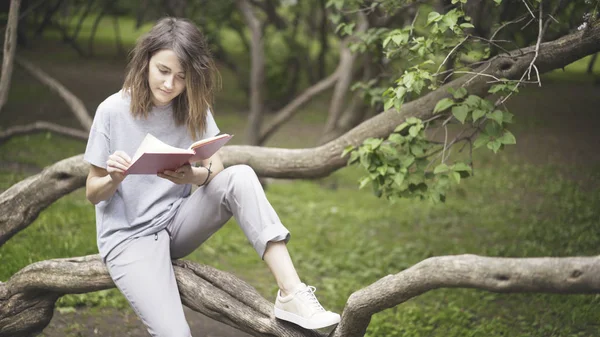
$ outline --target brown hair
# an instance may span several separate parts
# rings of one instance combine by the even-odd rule
[[[194,139],[205,131],[207,111],[212,108],[216,82],[220,81],[220,77],[213,60],[203,35],[195,25],[187,19],[167,17],[158,21],[149,32],[139,39],[130,54],[130,58],[123,87],[123,92],[129,92],[131,96],[131,113],[136,117],[146,117],[152,107],[151,91],[148,83],[149,61],[154,54],[163,49],[170,49],[176,54],[185,72],[185,90],[173,100],[173,115],[177,125],[186,124],[190,134]]]

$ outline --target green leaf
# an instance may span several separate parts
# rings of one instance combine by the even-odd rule
[[[447,13],[443,16],[443,22],[451,29],[453,29],[456,25],[460,16],[462,16],[461,12],[459,12],[455,8]]]
[[[516,144],[516,139],[512,133],[510,131],[506,130],[505,131],[505,132],[501,138],[499,138],[500,142],[507,145]]]
[[[364,187],[368,184],[370,183],[368,182],[372,182],[371,181],[370,177],[362,177],[364,178],[360,179],[359,189],[365,188]]]
[[[478,96],[474,95],[470,95],[465,99],[464,103],[471,107],[479,107],[482,99]]]
[[[452,107],[452,113],[463,125],[468,115],[469,110],[468,106],[467,106],[463,104]]]
[[[456,172],[452,172],[451,174],[453,178],[454,178],[457,183],[460,183],[461,177],[460,173]]]
[[[412,89],[412,86],[415,80],[415,74],[412,72],[408,72],[404,74],[403,79],[403,83],[406,88],[408,88]]]
[[[475,141],[473,147],[474,145],[474,149],[476,149],[489,142],[490,138],[487,134],[483,133],[481,133]]]
[[[471,167],[466,164],[462,162],[459,162],[454,165],[453,165],[452,169],[455,171],[471,171]]]
[[[495,153],[497,153],[500,148],[502,145],[502,144],[499,140],[495,140],[490,142],[487,144],[487,147],[493,151]]]
[[[422,146],[418,144],[412,144],[411,146],[410,144],[410,149],[411,153],[415,155],[416,156],[422,156],[424,155],[424,151]]]
[[[511,113],[507,111],[503,111],[503,122],[506,123],[512,123],[514,115]]]
[[[434,172],[434,174],[437,174],[449,171],[449,167],[444,163],[442,163],[435,167]]]
[[[487,135],[491,137],[498,137],[502,135],[503,131],[502,127],[498,124],[494,122],[490,122],[486,124],[485,130]]]
[[[460,99],[466,96],[467,95],[467,91],[466,88],[462,87],[453,92],[453,97],[456,99]]]
[[[384,110],[386,111],[393,107],[396,100],[395,98],[391,98],[387,100],[386,99],[384,106]]]
[[[475,109],[472,114],[472,117],[474,122],[476,121],[485,115],[487,113],[483,110],[479,109]]]
[[[432,23],[433,22],[437,22],[439,21],[444,17],[438,13],[434,11],[433,11],[428,14],[428,17],[426,25],[428,25]]]
[[[395,91],[396,97],[398,99],[403,100],[405,95],[407,91],[406,87],[402,86],[398,86]]]
[[[394,182],[398,187],[400,190],[401,188],[405,178],[405,175],[401,173],[396,173],[394,177]]]
[[[411,126],[409,130],[409,134],[413,137],[416,137],[418,134],[420,130],[416,125],[412,125],[414,126]]]
[[[437,113],[445,110],[453,106],[455,103],[452,99],[448,98],[444,98],[437,103],[434,109],[433,113]]]
[[[366,145],[370,146],[372,150],[374,150],[376,149],[382,144],[383,140],[384,139],[374,138],[368,138],[362,143],[365,145]]]
[[[500,91],[505,90],[507,88],[506,84],[495,84],[487,91],[490,93],[496,93]]]
[[[475,26],[473,24],[469,23],[463,23],[459,25],[461,26],[460,27],[464,29],[471,28],[475,28]]]
[[[348,153],[352,152],[355,148],[354,146],[350,145],[346,147],[343,152],[341,156],[341,157],[345,157]]]
[[[406,155],[401,161],[402,166],[406,168],[410,167],[415,161],[415,157],[411,155]]]
[[[495,110],[494,112],[486,114],[487,118],[491,119],[495,121],[500,125],[502,125],[503,121],[503,112],[500,110]]]
[[[410,123],[404,122],[403,122],[394,129],[394,132],[400,132],[406,128],[409,124]]]

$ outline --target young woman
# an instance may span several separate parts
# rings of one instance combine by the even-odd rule
[[[199,167],[188,165],[156,175],[125,175],[132,155],[148,132],[169,145],[184,148],[194,141],[217,135],[219,131],[211,112],[216,69],[203,37],[197,27],[185,19],[166,18],[159,21],[150,32],[140,39],[133,50],[122,90],[106,99],[98,107],[88,141],[84,159],[91,164],[86,186],[87,197],[96,207],[97,237],[99,251],[115,283],[153,336],[190,336],[175,278],[171,261],[188,255],[220,228],[233,216],[257,252],[273,273],[279,288],[274,309],[275,317],[292,322],[309,329],[316,329],[339,323],[340,315],[324,310],[314,295],[315,288],[301,282],[286,248],[290,235],[269,203],[254,172],[249,166],[241,165],[224,168],[218,153],[203,161]],[[201,186],[191,195],[192,184]]]

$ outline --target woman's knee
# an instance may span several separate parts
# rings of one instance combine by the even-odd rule
[[[231,182],[235,185],[237,185],[240,183],[245,183],[257,181],[257,176],[253,169],[249,166],[244,164],[236,165],[227,168],[226,170]]]

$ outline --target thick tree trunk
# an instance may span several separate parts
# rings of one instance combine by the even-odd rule
[[[12,0],[10,5],[7,24],[5,34],[2,67],[0,81],[0,110],[1,112],[7,100],[10,87],[15,54],[17,43],[18,18],[19,14],[20,0]]]

